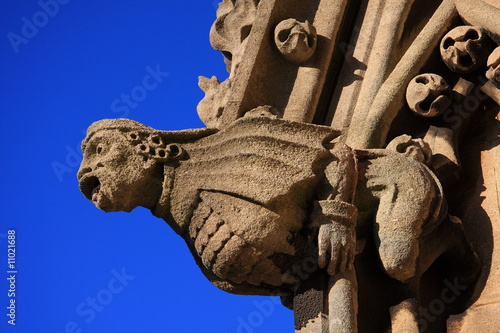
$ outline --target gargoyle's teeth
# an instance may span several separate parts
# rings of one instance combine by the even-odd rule
[[[96,193],[99,193],[101,185],[99,183],[92,191],[92,195]]]

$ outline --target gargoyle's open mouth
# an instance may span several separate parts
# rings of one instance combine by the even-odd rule
[[[438,110],[444,110],[449,107],[451,103],[451,99],[449,97],[446,93],[446,91],[437,91],[439,92],[432,93],[423,100],[419,105],[423,112],[428,113],[433,109]]]
[[[87,199],[92,201],[93,196],[95,193],[99,193],[101,185],[100,181],[99,180],[96,176],[88,176],[80,180],[80,184],[79,187],[81,191]]]

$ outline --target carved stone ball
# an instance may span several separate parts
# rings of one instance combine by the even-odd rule
[[[278,24],[275,29],[275,43],[278,49],[285,58],[290,62],[296,64],[301,64],[310,59],[314,53],[317,45],[317,35],[315,27],[307,21],[303,22],[291,18],[283,21]]]
[[[419,116],[428,117],[435,117],[441,115],[450,105],[452,100],[451,89],[442,77],[436,74],[428,73],[418,75],[412,79],[408,85],[406,93],[406,100],[411,110]]]
[[[499,46],[491,53],[487,61],[487,65],[489,68],[486,73],[486,77],[498,88],[500,88],[500,46]]]
[[[444,62],[452,71],[463,74],[471,72],[475,70],[485,62],[488,55],[489,47],[487,37],[481,30],[480,28],[466,25],[467,26],[459,26],[453,29],[446,34],[441,41],[440,46],[440,50],[441,56]]]

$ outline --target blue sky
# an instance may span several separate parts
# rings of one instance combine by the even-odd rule
[[[208,36],[218,1],[126,0],[26,0],[12,1],[2,0],[0,12],[0,148],[0,164],[4,180],[0,192],[0,331],[27,333],[108,333],[205,332],[238,333],[293,332],[293,313],[279,304],[278,298],[231,295],[217,289],[201,274],[182,239],[161,220],[154,217],[146,209],[137,209],[130,213],[105,213],[97,209],[79,192],[75,174],[82,156],[79,147],[86,128],[94,121],[106,118],[127,117],[159,129],[170,130],[204,127],[196,113],[196,105],[204,95],[197,85],[197,77],[217,75],[221,80],[227,77],[222,56],[211,48]],[[16,230],[15,298],[8,296],[7,250],[9,230]],[[16,300],[16,326],[8,324],[9,301]],[[144,89],[144,77],[156,72],[156,80]],[[127,102],[127,95],[136,96]]]

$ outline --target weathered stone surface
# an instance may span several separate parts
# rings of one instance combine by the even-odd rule
[[[487,81],[481,88],[481,91],[487,95],[492,99],[499,105],[500,105],[500,88],[496,87],[491,81]]]
[[[471,82],[462,78],[459,78],[459,79],[453,88],[453,96],[455,100],[461,101],[471,93],[473,88],[474,88],[474,84]]]
[[[211,31],[211,41],[215,48],[222,51],[229,66],[230,75],[228,79],[219,84],[216,79],[201,79],[200,84],[206,95],[198,106],[198,114],[208,127],[225,128],[248,111],[263,105],[271,105],[286,119],[311,122],[321,98],[323,85],[326,80],[334,48],[340,44],[338,37],[344,13],[349,1],[345,0],[316,0],[305,2],[301,0],[235,1],[222,1],[219,8],[216,21]],[[279,23],[292,18],[300,22],[308,22],[316,28],[317,40],[313,55],[300,59],[304,63],[298,64],[287,60],[275,44],[274,33]]]
[[[475,115],[471,127],[468,132],[468,141],[461,147],[462,169],[462,182],[454,187],[454,192],[450,199],[454,213],[462,217],[466,230],[482,261],[482,272],[472,295],[473,304],[464,312],[450,317],[448,321],[448,332],[455,333],[482,332],[497,332],[500,326],[500,250],[498,244],[500,244],[500,200],[498,189],[500,188],[500,108],[490,101],[487,111],[480,114]]]
[[[370,70],[377,72],[377,84],[372,87],[368,84],[367,89],[371,92],[367,92],[367,96],[360,95],[358,99],[362,104],[368,101],[369,105],[357,111],[353,117],[349,127],[346,144],[356,148],[363,148],[384,147],[390,126],[404,104],[405,89],[412,78],[417,75],[428,60],[437,46],[440,38],[448,29],[456,15],[456,8],[452,0],[444,0],[421,29],[412,33],[418,33],[406,50],[400,50],[399,56],[390,63],[397,63],[391,68],[384,66],[384,72],[380,73],[377,65],[373,65]],[[380,27],[393,26],[387,22],[395,22],[389,19],[379,23]],[[405,1],[398,6],[409,6],[413,1]],[[378,43],[386,43],[385,38],[381,36]],[[389,38],[394,44],[400,40]],[[379,57],[388,60],[391,55]],[[374,55],[373,59],[378,59],[379,55]],[[400,34],[395,34],[395,37],[400,37]],[[387,13],[393,13],[389,9]],[[396,21],[400,24],[403,22]]]
[[[423,140],[428,144],[432,154],[430,164],[430,166],[440,181],[445,186],[447,186],[458,181],[459,177],[460,164],[458,158],[458,154],[454,138],[454,131],[448,128],[445,128],[430,126]]]
[[[440,45],[440,52],[444,62],[451,70],[462,74],[471,72],[479,68],[487,59],[489,52],[489,41],[481,29],[473,26],[459,26],[448,32],[443,38]]]
[[[410,109],[418,115],[425,117],[435,117],[444,113],[451,104],[451,89],[444,79],[440,75],[429,73],[425,73],[417,76],[411,80],[406,91],[406,99]]]
[[[386,274],[404,283],[418,278],[441,254],[461,244],[454,235],[457,231],[447,218],[439,182],[423,164],[430,155],[422,150],[423,142],[391,145],[395,150],[371,150],[355,152],[347,146],[330,142],[339,134],[330,128],[263,117],[245,117],[221,132],[208,129],[171,132],[158,131],[126,119],[104,120],[92,125],[83,144],[84,160],[78,175],[82,192],[100,208],[106,211],[131,210],[139,205],[148,208],[157,216],[165,219],[186,241],[205,275],[218,287],[233,293],[289,295],[306,276],[294,275],[293,267],[310,256],[319,262],[317,268],[326,267],[331,276],[353,271],[356,238],[354,230],[357,223],[359,239],[372,236],[367,232],[375,222],[375,242]],[[337,307],[339,320],[354,320],[356,287],[355,280],[340,279],[330,289],[343,300]],[[376,212],[375,221],[364,218],[356,221],[356,205],[363,213]],[[448,233],[448,240],[437,246],[434,234]],[[434,250],[421,251],[421,242]],[[317,243],[306,234],[318,234]],[[474,259],[473,251],[464,248],[469,254]]]
[[[498,82],[498,57],[500,6],[495,0],[446,0],[440,1],[352,0],[223,0],[210,34],[212,45],[222,52],[230,76],[222,84],[216,77],[200,79],[199,85],[206,93],[197,110],[208,129],[165,132],[126,119],[104,120],[92,125],[83,144],[84,158],[78,177],[83,194],[103,211],[130,211],[142,205],[167,222],[184,239],[204,274],[215,286],[232,293],[284,296],[284,303],[295,308],[297,332],[495,332],[500,325],[492,319],[498,311],[499,231],[498,119],[500,96]],[[313,122],[331,127],[307,124]]]
[[[499,46],[490,54],[487,61],[487,65],[489,68],[487,72],[486,73],[486,77],[498,88],[500,88],[500,46]]]
[[[312,57],[316,48],[317,42],[317,36],[316,29],[308,21],[300,22],[295,19],[287,19],[278,24],[275,29],[275,43],[278,49],[285,58],[289,61],[296,64],[302,64]]]

